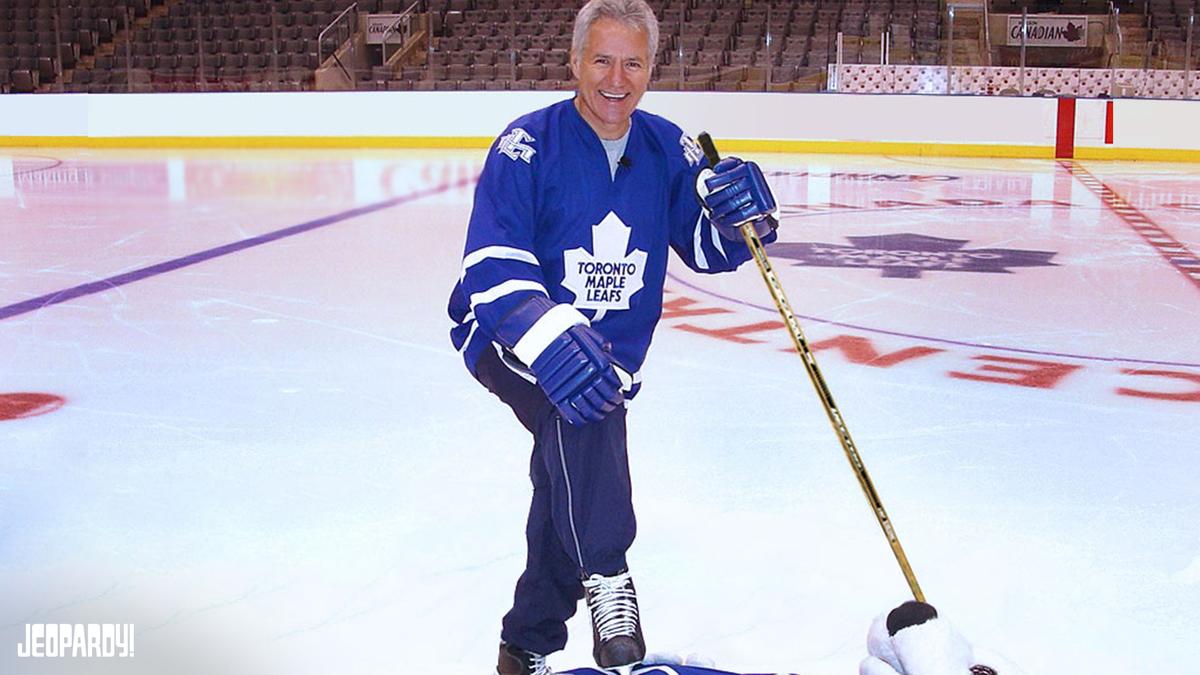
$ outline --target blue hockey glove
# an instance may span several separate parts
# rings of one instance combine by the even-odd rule
[[[574,425],[601,421],[624,400],[620,380],[614,369],[609,345],[600,334],[587,325],[574,325],[558,336],[530,366],[541,387],[564,419]]]
[[[739,226],[752,221],[759,238],[767,237],[779,224],[774,214],[778,206],[758,164],[752,162],[745,162],[735,157],[728,157],[718,162],[713,168],[702,170],[697,179],[697,193],[711,221],[721,235],[727,239],[741,241]]]
[[[556,304],[544,295],[534,295],[513,310],[497,327],[497,339],[528,367],[551,402],[568,423],[578,425],[600,421],[624,401],[621,381],[616,371],[610,344],[596,331],[590,327],[586,318],[569,304]]]

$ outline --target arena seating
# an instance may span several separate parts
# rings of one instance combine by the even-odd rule
[[[89,92],[312,89],[318,63],[317,34],[353,0],[246,0],[231,2],[196,0],[10,0],[15,6],[0,10],[0,87],[16,92],[37,91]],[[749,0],[651,0],[664,27],[653,88],[695,90],[816,90],[822,86],[826,66],[836,55],[836,33],[843,32],[846,59],[879,59],[881,33],[891,29],[893,59],[936,60],[939,16],[937,0]],[[501,89],[555,89],[572,87],[568,59],[575,8],[552,0],[427,0],[423,8],[432,16],[433,36],[424,60],[395,67],[366,67],[355,72],[355,88],[404,90]],[[399,12],[411,3],[401,0],[361,0],[355,7],[360,12]],[[59,35],[52,33],[57,16]]]
[[[817,90],[823,85],[826,66],[836,55],[836,34],[841,31],[853,58],[880,59],[880,35],[890,28],[902,37],[892,52],[907,60],[915,57],[913,36],[928,36],[933,48],[924,58],[935,59],[939,16],[937,0],[811,0],[789,1],[693,0],[689,2],[650,0],[660,20],[662,33],[652,89],[747,91]],[[571,88],[569,70],[565,68],[574,11],[534,0],[476,0],[471,10],[444,9],[425,77],[413,84],[420,89],[457,88],[506,88]],[[390,82],[377,80],[367,87],[394,88]]]
[[[317,89],[321,60],[337,50],[338,44],[317,45],[323,30],[348,7],[359,13],[399,13],[413,4],[411,0],[6,0],[0,10],[0,92],[249,91]],[[824,89],[828,64],[837,59],[839,32],[844,63],[880,63],[886,44],[889,63],[900,65],[941,64],[947,60],[946,28],[941,0],[649,0],[660,20],[662,35],[651,88],[668,90],[767,91],[815,91]],[[568,62],[576,3],[553,0],[420,0],[416,9],[428,18],[429,31],[421,34],[422,47],[384,66],[380,60],[349,66],[344,87],[365,90],[517,90],[574,88]],[[1185,64],[1186,25],[1199,0],[1121,0],[1124,44],[1121,66],[1182,68]],[[1108,0],[989,0],[991,11],[1109,12]],[[959,52],[979,23],[958,25],[953,56],[955,64],[977,65],[983,57]],[[1197,34],[1190,63],[1200,63],[1200,38]]]
[[[94,54],[100,45],[110,43],[123,22],[148,15],[153,0],[119,0],[88,2],[55,3],[48,0],[8,0],[0,8],[0,85],[15,92],[29,92],[60,83],[61,74],[78,66],[80,59]]]
[[[1200,13],[1200,4],[1193,0],[1151,0],[1147,5],[1146,26],[1149,33],[1149,47],[1146,52],[1148,57],[1146,65],[1153,68],[1182,69],[1187,63],[1187,29],[1192,16]],[[1200,60],[1200,34],[1194,32],[1190,63],[1194,69]],[[1196,25],[1194,30],[1200,30],[1200,25]],[[1200,24],[1200,17],[1195,22]]]

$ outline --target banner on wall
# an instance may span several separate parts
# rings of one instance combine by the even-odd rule
[[[1038,15],[1026,17],[1027,32],[1025,38],[1025,45],[1035,47],[1087,47],[1087,16],[1053,15]],[[1007,46],[1018,46],[1022,45],[1022,15],[1007,15]]]
[[[366,18],[366,44],[383,44],[386,33],[388,44],[402,44],[409,36],[411,32],[411,14],[368,14]]]

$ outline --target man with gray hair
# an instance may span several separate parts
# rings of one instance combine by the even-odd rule
[[[636,109],[649,83],[657,46],[658,22],[644,0],[590,0],[577,14],[570,64],[578,83],[576,96],[516,119],[493,144],[476,188],[461,273],[450,299],[451,338],[474,377],[510,407],[534,440],[530,469],[533,492],[526,530],[527,564],[516,586],[513,606],[503,619],[497,670],[498,675],[550,675],[545,656],[565,647],[567,622],[585,597],[593,625],[593,655],[600,668],[628,673],[646,654],[636,594],[625,557],[636,531],[626,445],[626,406],[641,387],[641,368],[661,311],[669,249],[692,269],[705,274],[730,271],[752,258],[737,228],[751,222],[767,244],[775,238],[774,200],[758,166],[729,157],[710,169],[696,143],[671,122]]]

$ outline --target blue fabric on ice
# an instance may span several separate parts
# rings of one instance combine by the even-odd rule
[[[633,675],[766,675],[768,674],[738,673],[697,666],[681,665],[647,665],[633,670]],[[563,671],[556,671],[557,675],[611,675],[608,672],[593,668],[581,668]],[[786,675],[782,673],[773,673],[769,675]]]

